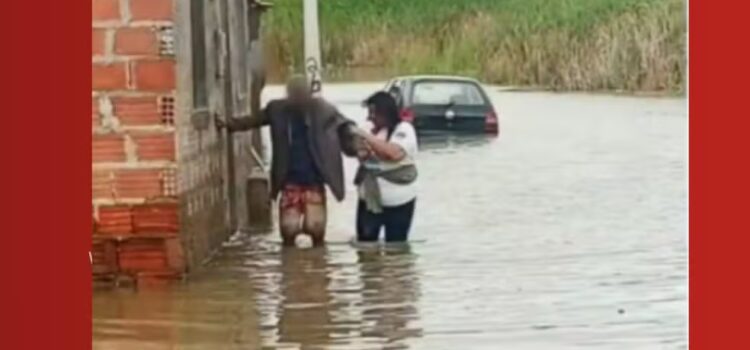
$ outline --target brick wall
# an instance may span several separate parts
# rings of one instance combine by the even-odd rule
[[[229,135],[215,127],[212,115],[249,114],[252,102],[260,100],[257,91],[251,94],[248,89],[252,82],[246,55],[250,44],[246,31],[248,4],[244,1],[232,1],[222,10],[207,5],[205,9],[205,81],[193,78],[193,53],[190,1],[164,0],[92,0],[92,200],[95,274],[102,277],[126,275],[151,282],[167,277],[175,277],[200,264],[227,238],[233,228],[246,229],[256,224],[267,222],[260,210],[250,223],[249,208],[267,208],[267,190],[257,189],[252,196],[260,205],[247,206],[247,179],[257,167],[250,153],[255,140],[249,132]],[[229,29],[231,58],[226,66],[219,63],[223,45],[214,38]],[[205,88],[206,101],[192,101],[196,88]],[[220,67],[230,67],[232,72],[225,75]],[[229,90],[224,79],[232,79]]]
[[[175,120],[177,129],[178,165],[177,175],[180,192],[180,231],[186,260],[191,267],[198,265],[209,257],[212,251],[228,237],[229,233],[226,169],[226,138],[219,134],[211,119],[205,128],[196,127],[192,117],[197,108],[207,108],[213,111],[222,111],[224,99],[219,88],[223,85],[216,79],[218,66],[215,54],[206,54],[206,79],[205,83],[208,100],[206,106],[194,106],[193,95],[193,82],[192,49],[188,43],[192,43],[190,1],[185,1],[177,4],[176,35],[184,45],[178,45],[176,55],[180,63],[177,68],[178,76],[178,97],[175,109],[179,112]],[[209,37],[213,36],[212,32],[217,26],[215,13],[207,12],[205,16],[205,34]],[[220,51],[215,40],[206,40],[206,53],[215,53]],[[212,11],[211,7],[206,2],[205,11]]]
[[[95,274],[124,273],[140,279],[146,277],[173,277],[183,272],[185,266],[179,235],[179,202],[177,184],[177,158],[175,121],[176,87],[176,61],[170,43],[174,12],[174,0],[92,0],[92,204],[94,252],[100,263],[95,269]]]
[[[250,133],[238,133],[231,136],[217,130],[211,117],[207,124],[199,128],[192,118],[195,111],[201,108],[193,100],[192,52],[189,44],[192,40],[190,1],[177,2],[177,11],[175,32],[182,44],[176,46],[178,81],[176,110],[180,112],[176,118],[178,158],[178,176],[180,203],[180,230],[186,259],[191,267],[198,265],[209,257],[213,251],[228,237],[232,230],[231,213],[233,202],[237,228],[246,230],[250,225],[246,203],[247,181],[254,164],[250,151],[253,139]],[[227,78],[222,69],[227,67],[216,60],[224,58],[219,54],[224,50],[221,42],[214,39],[224,30],[217,7],[208,2],[205,11],[206,54],[205,58],[207,105],[203,107],[219,115],[250,113],[250,100],[256,98],[248,96],[247,87],[250,82],[250,74],[246,66],[247,62],[246,50],[232,48],[231,73]],[[247,40],[244,25],[247,1],[228,1],[228,20],[231,25],[230,37],[233,41],[233,45],[242,46],[242,41]],[[225,78],[232,79],[233,93],[226,91]],[[227,106],[227,94],[231,95],[233,100],[231,106]],[[267,202],[267,194],[255,197]],[[234,160],[234,164],[229,165],[229,152]],[[234,168],[232,176],[228,172]]]

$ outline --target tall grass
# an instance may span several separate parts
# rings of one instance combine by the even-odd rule
[[[321,35],[322,55],[329,72],[356,67],[377,67],[392,74],[433,73],[470,75],[489,83],[536,86],[564,90],[683,91],[686,66],[685,37],[686,27],[684,0],[320,0]],[[272,70],[301,69],[303,42],[301,0],[277,0],[266,21],[265,32],[270,59],[277,64]]]

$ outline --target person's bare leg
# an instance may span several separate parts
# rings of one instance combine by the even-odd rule
[[[327,216],[327,212],[325,196],[325,192],[307,191],[306,196],[306,203],[303,224],[303,231],[311,237],[314,246],[323,246],[325,242],[325,235]]]
[[[297,209],[293,207],[286,207],[280,206],[279,211],[279,222],[282,241],[284,246],[289,247],[295,247],[295,240],[297,236],[302,230],[302,213]]]

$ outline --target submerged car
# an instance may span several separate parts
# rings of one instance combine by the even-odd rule
[[[499,123],[496,111],[481,84],[476,80],[464,77],[446,76],[404,76],[391,79],[383,89],[392,94],[397,100],[401,109],[402,120],[412,122],[418,133],[422,134],[432,132],[448,132],[499,135]]]

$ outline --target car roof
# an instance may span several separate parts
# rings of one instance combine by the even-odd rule
[[[401,76],[393,77],[390,81],[399,80],[439,80],[461,82],[468,82],[480,84],[478,80],[472,78],[459,76],[445,75],[408,75],[406,76]]]

